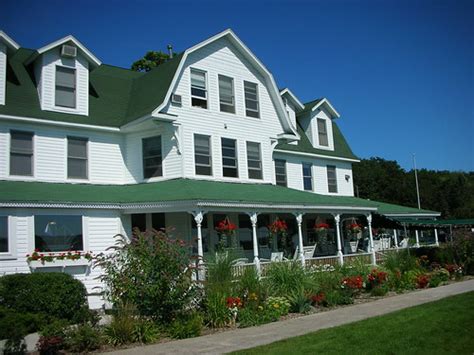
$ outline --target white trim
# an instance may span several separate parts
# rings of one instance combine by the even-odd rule
[[[16,42],[9,36],[3,31],[0,30],[0,40],[4,40],[3,41],[7,46],[8,47],[14,50],[16,50],[20,48],[19,44]]]
[[[281,92],[280,90],[280,95],[282,96],[286,94],[288,94],[290,98],[297,107],[298,108],[301,110],[305,109],[304,108],[304,105],[288,88],[284,88]]]
[[[119,132],[122,130],[118,127],[102,126],[98,126],[85,124],[73,123],[58,121],[54,121],[47,119],[42,119],[36,118],[15,116],[3,114],[0,114],[0,119],[10,120],[31,123],[40,124],[44,124],[57,126],[70,127],[89,129],[94,130],[114,132]]]
[[[315,105],[312,109],[312,111],[314,111],[319,108],[322,104],[326,104],[332,112],[334,117],[339,118],[340,116],[340,115],[330,103],[326,98],[323,98],[322,100]]]
[[[215,35],[199,43],[185,51],[175,72],[172,82],[168,88],[167,93],[163,101],[151,114],[155,115],[161,111],[167,104],[179,77],[187,58],[189,54],[213,42],[225,37],[229,37],[230,41],[240,49],[250,62],[254,64],[257,69],[262,72],[264,77],[266,77],[269,85],[272,90],[269,91],[271,97],[273,93],[273,97],[276,102],[276,108],[282,123],[285,129],[291,132],[299,140],[299,135],[296,130],[292,125],[287,116],[284,105],[274,79],[271,73],[266,68],[250,50],[235,34],[231,29],[227,29],[222,32]]]
[[[387,216],[388,217],[437,217],[441,216],[441,213],[423,213],[419,212],[421,213],[384,213],[383,215]]]
[[[336,157],[323,155],[311,153],[302,152],[290,151],[278,149],[274,149],[275,154],[276,153],[280,153],[305,156],[328,159],[332,160],[336,160],[354,162],[360,162],[360,160],[340,157]]]
[[[15,236],[17,235],[16,230],[17,216],[13,216],[6,213],[1,213],[0,217],[7,217],[7,228],[8,248],[8,252],[0,252],[0,260],[12,260],[17,259],[17,245]]]
[[[45,46],[37,50],[38,53],[41,54],[67,42],[72,42],[82,51],[89,61],[96,65],[96,66],[100,66],[102,64],[101,61],[80,42],[73,36],[71,35],[67,35],[69,36],[64,37]]]

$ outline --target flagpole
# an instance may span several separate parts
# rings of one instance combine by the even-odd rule
[[[413,153],[413,161],[415,177],[416,187],[417,195],[418,209],[421,209],[420,195],[419,191],[419,187],[417,173],[416,162],[415,153]]]

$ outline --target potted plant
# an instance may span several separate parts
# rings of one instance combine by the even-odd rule
[[[237,226],[233,223],[232,223],[227,216],[225,219],[219,222],[216,228],[215,228],[219,235],[219,248],[222,249],[229,248],[227,247],[236,248],[237,244],[235,233]]]
[[[359,224],[354,220],[353,220],[346,230],[348,230],[349,238],[349,242],[351,250],[353,253],[357,252],[358,242],[361,237],[362,226]]]
[[[316,221],[313,228],[316,234],[318,243],[322,252],[324,253],[328,253],[328,231],[330,227],[328,224],[323,222],[319,223]]]

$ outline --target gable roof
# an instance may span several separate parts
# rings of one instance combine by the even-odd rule
[[[4,32],[0,30],[0,42],[2,42],[6,45],[9,50],[17,50],[20,46],[10,37]]]
[[[297,128],[300,139],[296,144],[280,143],[276,146],[275,151],[309,154],[328,157],[329,158],[342,158],[358,162],[359,158],[353,153],[337,124],[331,119],[332,126],[334,145],[334,150],[329,150],[319,149],[314,147],[300,124],[297,121]]]
[[[320,106],[325,105],[332,114],[334,117],[339,118],[340,116],[339,114],[332,105],[327,98],[319,98],[304,104],[304,110],[298,114],[303,115],[313,111],[320,107]]]
[[[283,96],[285,95],[288,96],[293,103],[297,109],[297,112],[304,110],[305,107],[301,102],[288,88],[285,88],[280,90],[280,95]]]

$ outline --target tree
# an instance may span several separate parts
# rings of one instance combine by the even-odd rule
[[[131,67],[132,70],[142,72],[147,72],[169,60],[170,58],[169,54],[165,53],[161,51],[148,51],[144,57],[134,62]]]
[[[373,157],[369,159],[362,159],[360,163],[353,165],[354,185],[359,193],[359,197],[413,207],[417,207],[417,200],[414,174],[413,170],[407,171],[401,168],[396,161],[390,161],[377,157]],[[421,208],[440,211],[443,218],[474,218],[474,172],[455,172],[421,169],[418,173],[420,189]]]

